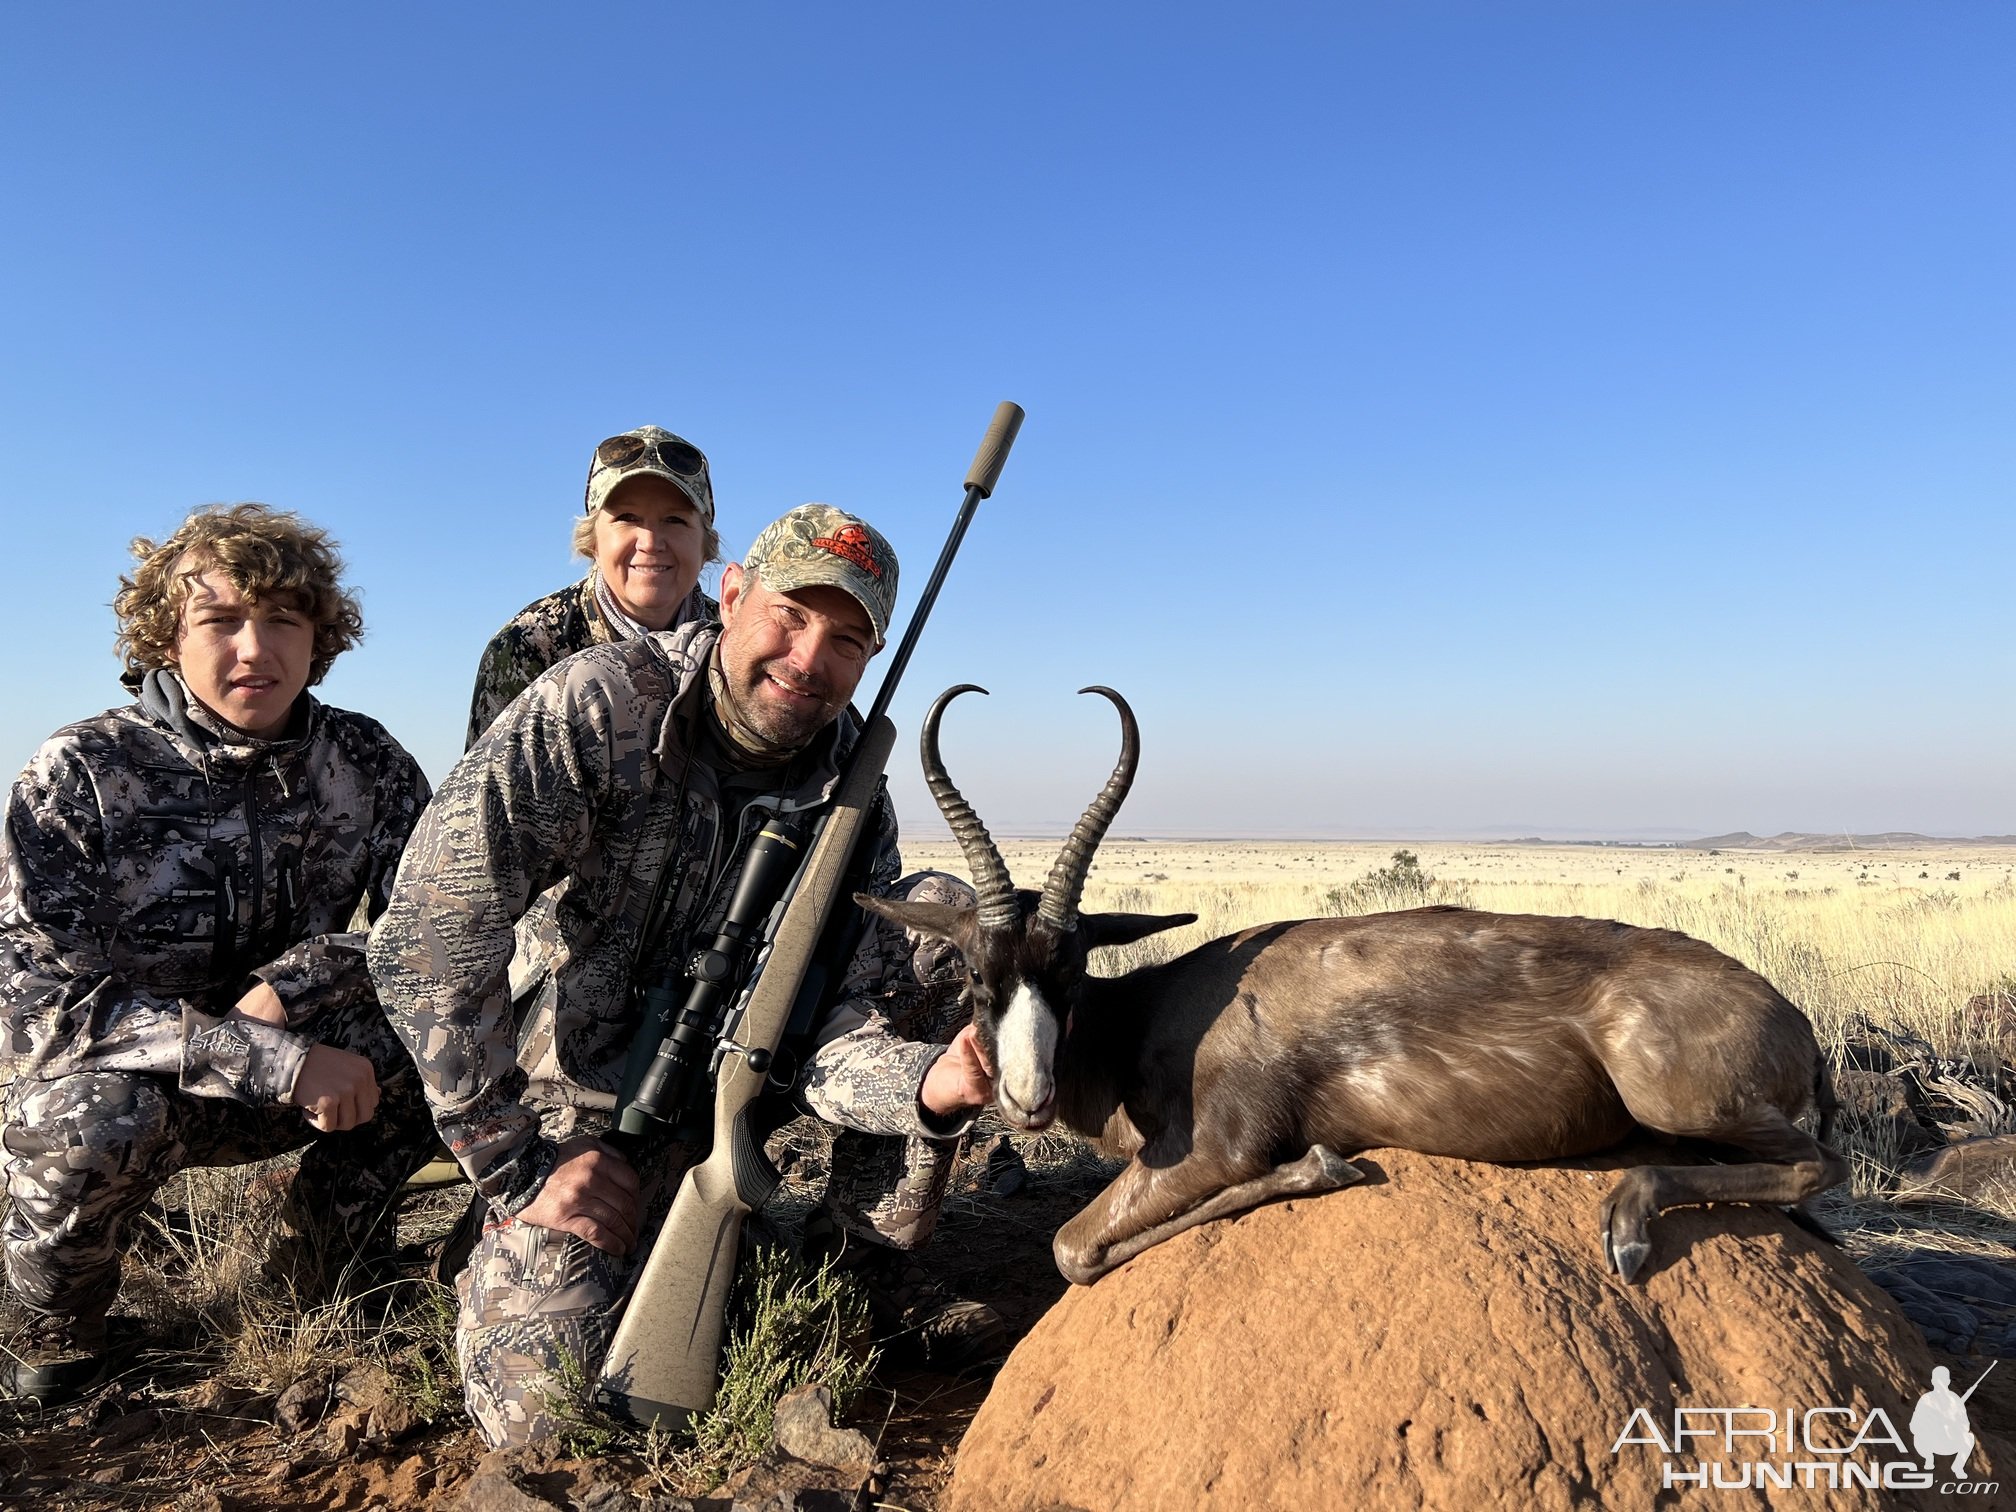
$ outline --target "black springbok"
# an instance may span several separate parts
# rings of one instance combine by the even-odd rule
[[[924,776],[973,873],[977,908],[859,898],[873,912],[957,945],[967,964],[978,1032],[1007,1122],[1026,1131],[1061,1122],[1130,1164],[1054,1241],[1055,1260],[1068,1280],[1087,1284],[1150,1246],[1196,1225],[1283,1195],[1329,1191],[1363,1177],[1344,1155],[1383,1145],[1472,1160],[1509,1162],[1580,1156],[1618,1143],[1637,1127],[1733,1147],[1750,1158],[1726,1165],[1632,1167],[1605,1199],[1599,1221],[1606,1260],[1629,1283],[1650,1257],[1649,1220],[1667,1208],[1716,1202],[1792,1205],[1845,1179],[1846,1162],[1792,1121],[1818,1106],[1823,1132],[1834,1103],[1809,1019],[1763,978],[1710,946],[1678,933],[1585,918],[1500,915],[1450,907],[1270,924],[1218,939],[1166,963],[1108,979],[1088,973],[1088,952],[1194,922],[1196,915],[1080,914],[1079,904],[1094,854],[1132,783],[1140,745],[1133,712],[1115,691],[1094,687],[1118,707],[1124,733],[1118,766],[1068,838],[1041,894],[1016,888],[988,832],[951,782],[937,751],[940,717],[965,684],[940,695],[922,728]]]

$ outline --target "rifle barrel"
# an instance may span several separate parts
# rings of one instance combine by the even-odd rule
[[[1964,1404],[1986,1377],[1999,1364],[1999,1360],[1994,1360],[1969,1387],[1965,1393],[1961,1394],[1960,1400]]]
[[[870,721],[885,715],[923,628],[980,502],[990,496],[1025,415],[1021,407],[1005,400],[999,406],[967,477],[964,501],[915,608],[867,717]]]

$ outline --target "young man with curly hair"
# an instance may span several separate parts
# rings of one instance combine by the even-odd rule
[[[163,1182],[186,1167],[247,1163],[307,1145],[282,1213],[285,1231],[271,1263],[287,1279],[316,1286],[361,1275],[390,1256],[388,1200],[432,1147],[433,1133],[412,1065],[377,1005],[354,915],[384,909],[402,847],[429,795],[417,763],[372,719],[322,704],[307,691],[363,630],[331,539],[293,515],[243,503],[195,511],[167,541],[132,543],[139,565],[115,598],[125,682],[138,700],[60,729],[39,749],[12,788],[0,837],[0,1019],[13,1078],[5,1093],[4,1170],[10,1205],[0,1232],[8,1283],[28,1317],[0,1358],[1,1384],[47,1405],[79,1396],[106,1373],[106,1327],[131,1222]]]

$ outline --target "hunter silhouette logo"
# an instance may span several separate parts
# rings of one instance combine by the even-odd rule
[[[1823,1489],[1936,1489],[1950,1495],[1995,1495],[2000,1482],[1964,1480],[1975,1443],[1965,1403],[1998,1362],[1992,1362],[1963,1394],[1950,1390],[1950,1371],[1941,1365],[1932,1372],[1931,1388],[1920,1395],[1909,1420],[1909,1444],[1884,1409],[1825,1406],[1806,1408],[1675,1406],[1666,1422],[1642,1406],[1633,1410],[1612,1446],[1613,1456],[1636,1444],[1657,1451],[1660,1489],[1760,1490],[1769,1487]],[[1934,1461],[1951,1458],[1951,1479],[1940,1480]]]
[[[1950,1390],[1950,1370],[1944,1366],[1936,1367],[1932,1374],[1932,1387],[1920,1397],[1910,1421],[1913,1445],[1928,1470],[1933,1468],[1935,1459],[1952,1455],[1952,1475],[1957,1478],[1964,1477],[1966,1461],[1975,1444],[1965,1403],[1998,1362],[1992,1362],[1964,1393],[1956,1394]]]
[[[843,557],[879,579],[883,571],[874,556],[870,539],[865,529],[857,525],[847,525],[831,536],[813,538],[811,545]]]

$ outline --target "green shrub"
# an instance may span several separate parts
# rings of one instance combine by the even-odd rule
[[[838,1418],[867,1384],[874,1361],[866,1295],[857,1279],[826,1266],[812,1269],[788,1250],[763,1247],[752,1252],[736,1278],[735,1325],[731,1330],[720,1387],[713,1407],[693,1423],[693,1445],[681,1469],[711,1486],[767,1450],[772,1439],[774,1407],[780,1396],[809,1383],[828,1388]]]
[[[1408,849],[1395,850],[1389,865],[1367,873],[1358,880],[1326,891],[1324,901],[1330,914],[1344,916],[1390,911],[1436,904],[1470,905],[1469,887],[1461,882],[1446,883],[1423,871],[1417,855]]]

